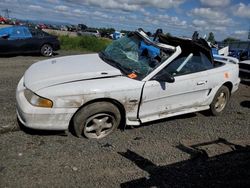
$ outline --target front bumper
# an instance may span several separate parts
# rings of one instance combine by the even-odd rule
[[[24,126],[35,129],[46,130],[64,130],[68,129],[69,123],[74,113],[76,112],[77,108],[48,108],[36,107],[30,104],[27,100],[24,94],[25,86],[24,88],[23,81],[23,77],[19,82],[16,92],[16,99],[17,107],[16,105],[17,116],[20,121]]]

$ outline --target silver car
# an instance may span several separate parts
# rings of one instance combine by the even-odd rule
[[[79,36],[87,36],[85,35],[89,36],[100,37],[101,36],[99,31],[94,29],[87,29],[83,31],[78,31],[77,34]]]
[[[142,30],[133,32],[109,45],[104,51],[98,54],[77,55],[45,60],[34,64],[27,70],[18,85],[16,93],[17,107],[17,114],[20,121],[26,126],[34,129],[51,130],[67,130],[71,125],[77,136],[97,139],[102,138],[110,134],[119,126],[131,125],[138,126],[143,123],[178,115],[205,110],[210,110],[213,115],[218,115],[222,113],[228,102],[231,94],[237,90],[240,82],[239,76],[238,59],[220,56],[214,58],[211,54],[211,49],[203,39],[191,40],[167,36],[160,34],[157,42],[150,39]]]

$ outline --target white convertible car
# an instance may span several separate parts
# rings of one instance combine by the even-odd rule
[[[218,115],[223,111],[227,104],[231,94],[237,90],[240,82],[239,76],[238,60],[231,57],[219,56],[213,57],[207,42],[202,39],[191,40],[167,36],[159,33],[156,41],[152,41],[142,30],[138,30],[110,44],[103,52],[96,54],[69,56],[50,59],[33,64],[25,73],[18,85],[16,93],[17,107],[17,114],[20,121],[26,126],[34,129],[51,130],[67,130],[71,125],[77,137],[83,136],[97,139],[102,138],[110,134],[120,125],[128,125],[137,126],[143,123],[182,114],[211,109],[210,110],[213,115]]]

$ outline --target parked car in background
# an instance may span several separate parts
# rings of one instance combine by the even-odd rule
[[[0,16],[0,24],[7,24],[8,23],[8,19],[4,17]]]
[[[15,18],[11,18],[8,20],[8,24],[13,25],[21,25],[21,21]]]
[[[243,50],[241,49],[230,49],[229,52],[229,56],[234,57],[238,59],[240,59],[240,54],[241,54]]]
[[[83,31],[78,31],[77,34],[79,36],[85,36],[83,35],[87,36],[85,35],[89,36],[100,37],[101,36],[98,30],[94,29],[91,29],[89,28]]]
[[[220,115],[227,106],[231,94],[235,92],[238,88],[240,80],[238,76],[239,69],[237,59],[230,57],[216,55],[212,56],[211,49],[204,39],[188,40],[159,34],[158,39],[153,42],[143,31],[139,30],[112,42],[104,51],[98,54],[91,54],[61,57],[38,62],[34,64],[27,70],[17,86],[16,94],[18,119],[26,126],[34,129],[51,130],[67,130],[71,124],[76,135],[94,139],[100,139],[110,134],[120,125],[124,122],[128,125],[137,126],[143,123],[192,112],[208,110],[214,115]]]
[[[54,25],[56,24],[52,25],[52,29],[56,30],[60,30],[60,26],[58,25]]]
[[[242,50],[239,55],[239,59],[240,61],[249,60],[250,58],[250,51],[246,50]]]
[[[0,30],[0,55],[20,54],[25,53],[39,53],[43,55],[48,57],[53,55],[53,52],[59,49],[60,49],[60,44],[56,36],[53,36],[41,30],[24,26],[12,26],[14,27],[10,27],[2,28]]]
[[[235,57],[235,58],[239,59],[239,75],[242,81],[246,82],[250,82],[250,51],[249,51],[246,49],[234,49],[229,51],[229,56]]]
[[[250,84],[250,60],[242,60],[244,61],[240,61],[239,64],[239,75],[242,81],[247,82],[249,82]]]
[[[38,23],[37,28],[42,30],[43,29],[48,29],[48,26],[45,24],[39,24]]]
[[[68,29],[68,31],[72,32],[76,32],[77,30],[77,26],[73,25],[67,25]]]
[[[248,50],[244,50],[240,53],[239,58],[240,59],[239,66],[239,73],[241,80],[246,82],[250,82],[250,52]]]
[[[78,24],[77,29],[77,31],[83,31],[87,29],[88,27],[84,24]]]
[[[61,25],[60,28],[61,31],[68,31],[68,27],[65,25]]]
[[[109,36],[114,40],[120,39],[121,37],[125,36],[125,34],[118,31],[115,31],[114,33]]]

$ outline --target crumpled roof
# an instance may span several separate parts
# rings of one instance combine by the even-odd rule
[[[186,54],[190,54],[191,53],[196,54],[200,52],[204,53],[211,62],[213,62],[213,58],[211,48],[208,44],[207,41],[201,38],[195,40],[187,39],[180,38],[162,34],[160,34],[158,35],[159,39],[159,42],[162,43],[174,46],[180,46],[182,50],[182,53]]]

